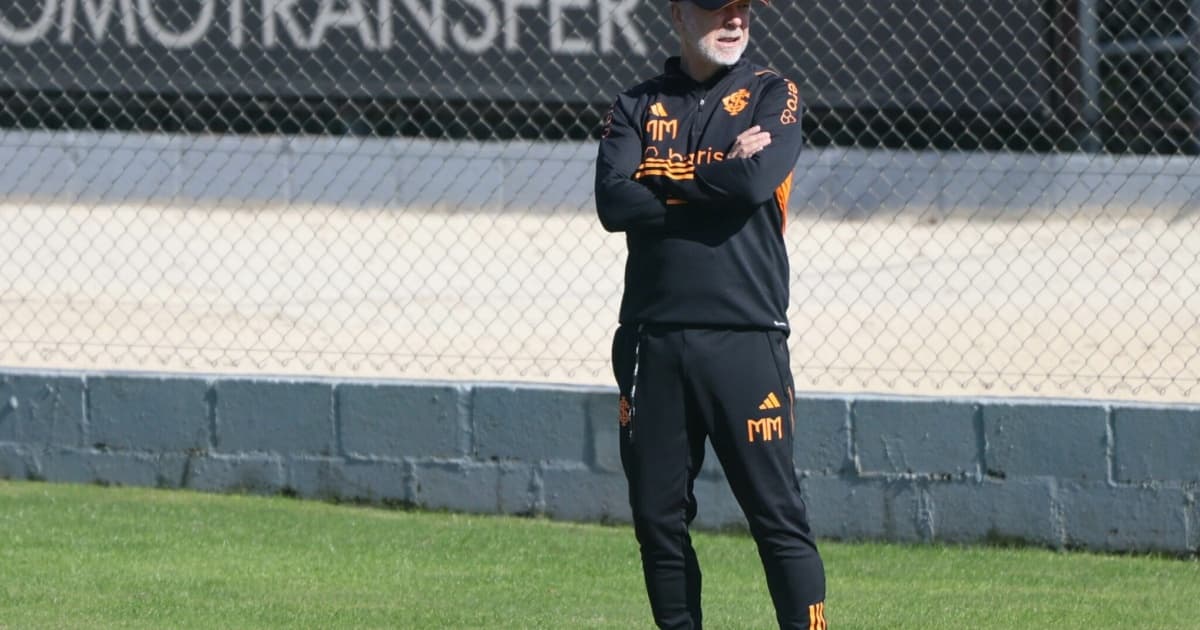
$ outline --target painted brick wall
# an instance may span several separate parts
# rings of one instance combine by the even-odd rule
[[[471,512],[534,515],[581,521],[629,522],[629,511],[616,441],[616,397],[613,389],[499,384],[397,382],[151,374],[0,371],[0,478],[290,494],[308,498],[354,500]],[[1108,551],[1151,550],[1195,554],[1200,543],[1200,405],[1157,406],[1077,400],[931,399],[866,396],[801,396],[797,401],[796,468],[816,532],[823,538],[934,542],[1021,541],[1054,548],[1077,547]],[[711,452],[696,484],[700,528],[744,527],[744,520]]]

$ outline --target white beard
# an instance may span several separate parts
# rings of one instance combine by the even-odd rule
[[[723,66],[731,66],[737,63],[746,49],[749,40],[743,36],[736,50],[719,50],[712,44],[704,40],[696,41],[697,49],[705,59],[715,64]]]
[[[697,35],[695,25],[685,18],[682,22],[682,35],[691,45],[706,61],[719,66],[731,66],[736,64],[746,50],[749,38],[746,31],[736,31],[740,38],[738,47],[734,50],[721,50],[716,47],[716,42],[706,40],[703,35]]]

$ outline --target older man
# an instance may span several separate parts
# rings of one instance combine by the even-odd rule
[[[620,393],[620,448],[653,617],[660,628],[702,628],[701,573],[688,531],[698,509],[692,488],[709,439],[755,537],[780,628],[824,628],[825,577],[794,471],[794,390],[787,349],[788,263],[784,237],[792,172],[802,145],[799,95],[794,83],[742,58],[750,39],[750,1],[678,0],[670,2],[670,16],[681,43],[679,56],[668,59],[664,73],[619,95],[606,119],[597,161],[595,203],[604,229],[625,233],[628,251],[624,291],[613,349],[613,366]]]

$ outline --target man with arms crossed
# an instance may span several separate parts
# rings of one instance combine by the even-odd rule
[[[664,73],[619,95],[605,121],[596,167],[596,204],[605,230],[626,233],[628,255],[620,319],[613,346],[613,366],[620,393],[620,447],[651,608],[659,628],[701,629],[701,573],[688,531],[698,507],[692,490],[709,438],[756,540],[780,628],[825,629],[825,577],[793,468],[794,392],[787,350],[788,260],[783,236],[792,172],[802,144],[798,91],[794,83],[742,58],[749,39],[750,0],[671,0],[670,16],[681,43],[681,55],[667,60]]]

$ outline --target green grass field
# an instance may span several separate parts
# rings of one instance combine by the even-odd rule
[[[217,495],[172,491],[0,481],[0,628],[651,628],[632,531],[627,527],[566,524],[541,520],[396,511],[277,498]],[[984,629],[989,628],[1200,628],[1200,561],[1154,557],[1121,557],[1039,550],[827,543],[822,546],[830,585],[828,608],[832,628]],[[752,541],[743,535],[696,535],[704,576],[706,626],[713,629],[772,628],[773,617]]]

